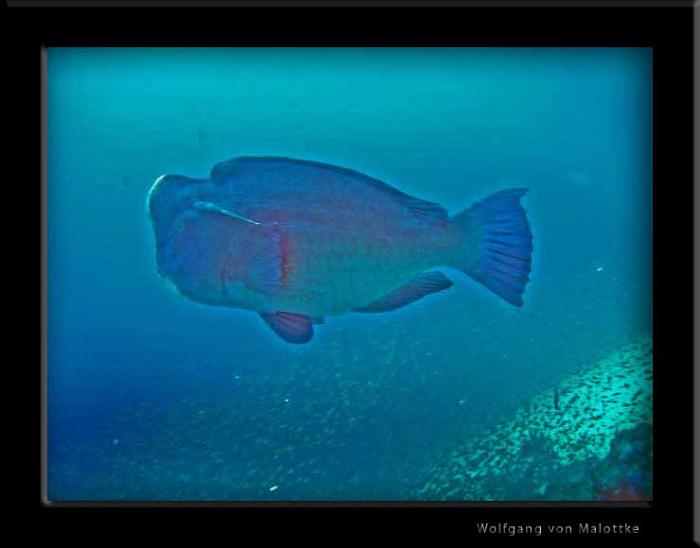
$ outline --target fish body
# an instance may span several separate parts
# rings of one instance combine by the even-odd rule
[[[173,174],[160,177],[149,192],[148,204],[156,240],[156,259],[159,272],[172,281],[184,296],[202,303],[257,311],[276,333],[289,342],[307,342],[313,334],[312,323],[320,323],[324,317],[354,312],[383,312],[402,307],[426,295],[449,288],[453,283],[440,272],[429,270],[442,266],[459,268],[517,307],[522,304],[521,296],[529,277],[532,239],[526,215],[519,203],[524,189],[511,189],[497,193],[452,218],[442,206],[410,196],[380,181],[350,169],[316,162],[276,157],[239,157],[215,165],[208,179],[193,179]]]

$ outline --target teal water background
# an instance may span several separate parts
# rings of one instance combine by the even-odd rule
[[[426,480],[428,469],[458,443],[475,436],[574,369],[651,330],[651,49],[93,49],[49,48],[47,81],[48,497],[53,500],[410,500]],[[533,266],[522,309],[514,308],[459,272],[445,270],[456,286],[392,313],[330,317],[307,346],[284,344],[253,312],[204,306],[185,299],[156,274],[154,240],[145,206],[148,189],[165,172],[205,178],[214,163],[239,155],[285,155],[332,163],[364,172],[413,195],[444,205],[453,214],[503,187],[522,186],[530,189],[524,200],[534,237]]]

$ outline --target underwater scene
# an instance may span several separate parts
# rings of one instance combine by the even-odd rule
[[[46,53],[46,439],[45,500],[52,502],[99,501],[645,501],[652,500],[652,55],[647,48],[47,48]]]

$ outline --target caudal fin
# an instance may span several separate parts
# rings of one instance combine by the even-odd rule
[[[523,306],[522,296],[531,270],[532,236],[525,211],[520,203],[520,199],[528,190],[517,188],[504,190],[491,195],[455,216],[452,220],[463,234],[455,266],[514,306]]]

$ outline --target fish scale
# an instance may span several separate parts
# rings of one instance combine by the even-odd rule
[[[394,287],[411,276],[435,265],[438,261],[427,244],[417,249],[416,244],[406,245],[411,235],[395,238],[386,245],[375,238],[344,232],[331,237],[327,234],[303,234],[293,238],[294,252],[304,257],[304,268],[295,270],[290,278],[290,285],[303,288],[324,286],[323,302],[304,303],[313,313],[338,314],[349,311],[358,306],[368,304],[383,295],[388,287]],[[294,288],[289,292],[287,301],[291,307],[302,305],[294,301]],[[333,257],[334,261],[327,261],[329,256]]]

